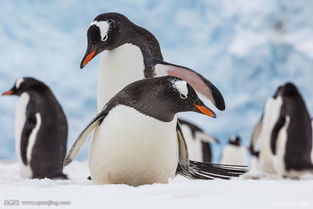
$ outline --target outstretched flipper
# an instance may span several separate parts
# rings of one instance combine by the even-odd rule
[[[244,174],[248,171],[246,166],[228,165],[218,164],[203,162],[192,161],[190,160],[188,172],[180,167],[180,164],[177,169],[177,174],[179,174],[187,178],[192,179],[212,180],[215,179],[223,179],[228,180],[234,177],[238,177]]]
[[[181,66],[180,66],[165,62],[161,60],[156,59],[152,59],[152,64],[155,70],[155,72],[157,77],[162,76],[172,76],[177,77],[184,80],[190,84],[194,89],[202,95],[209,99],[219,110],[225,110],[225,104],[224,99],[222,95],[218,89],[208,80],[198,73],[188,68]]]
[[[92,120],[82,132],[76,140],[72,146],[70,150],[66,156],[64,160],[63,165],[64,167],[70,164],[77,155],[87,138],[90,134],[101,121],[105,118],[108,113],[105,108],[104,109],[102,112],[98,113],[96,117]]]
[[[188,156],[188,152],[187,147],[179,124],[178,122],[176,132],[177,130],[177,134],[179,145],[179,161],[176,173],[190,179],[202,179],[207,180],[219,178],[220,179],[229,179],[233,177],[238,177],[243,174],[247,172],[246,166],[227,165],[208,163],[204,162],[200,162],[189,160]]]

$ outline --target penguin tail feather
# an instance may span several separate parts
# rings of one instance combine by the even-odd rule
[[[234,177],[238,177],[244,174],[248,171],[246,166],[230,165],[218,164],[203,162],[191,161],[190,159],[190,165],[188,170],[185,169],[179,165],[177,169],[177,174],[179,174],[187,178],[192,179],[199,179],[206,180],[221,179],[228,180]]]

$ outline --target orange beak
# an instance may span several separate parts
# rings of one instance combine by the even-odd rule
[[[91,60],[92,60],[96,52],[96,50],[95,50],[91,52],[86,56],[86,57],[83,62],[81,68],[82,68],[87,65],[90,61]]]
[[[201,113],[206,115],[210,117],[216,118],[216,115],[213,111],[206,107],[194,104],[194,105]]]
[[[13,94],[13,91],[9,90],[11,91],[9,91],[2,93],[2,96],[10,95]]]

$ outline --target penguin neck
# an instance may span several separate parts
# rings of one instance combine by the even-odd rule
[[[144,71],[145,67],[143,54],[138,46],[128,43],[126,43],[113,50],[106,50],[100,54],[100,68],[97,87],[97,107],[98,111],[101,111],[105,104],[116,94],[122,89],[129,84],[135,81],[139,80],[144,79]]]

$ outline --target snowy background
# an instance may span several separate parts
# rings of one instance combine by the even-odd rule
[[[273,94],[278,85],[287,81],[293,81],[298,85],[306,101],[310,112],[313,112],[313,89],[312,85],[313,71],[313,0],[232,0],[212,0],[204,1],[182,0],[169,1],[149,0],[119,0],[105,1],[101,0],[91,1],[65,0],[41,1],[0,0],[0,92],[10,89],[16,79],[23,76],[33,76],[49,85],[61,103],[68,118],[69,126],[69,146],[96,112],[96,84],[98,72],[98,58],[92,61],[85,70],[80,70],[79,65],[86,48],[86,30],[93,18],[101,13],[113,11],[124,13],[131,21],[150,30],[159,40],[165,60],[192,68],[203,74],[217,86],[225,97],[227,109],[223,112],[216,111],[218,118],[215,120],[194,114],[181,115],[193,121],[225,143],[232,134],[240,134],[247,145],[254,126],[261,114],[266,98]],[[14,141],[14,121],[16,97],[0,97],[0,159],[15,160]],[[87,145],[78,159],[87,159]]]

